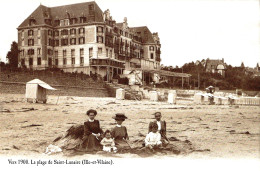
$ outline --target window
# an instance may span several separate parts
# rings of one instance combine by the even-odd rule
[[[80,64],[83,65],[84,63],[84,49],[82,47],[80,50]]]
[[[29,58],[29,65],[32,66],[33,64],[33,58]]]
[[[106,49],[106,57],[108,57],[108,49]]]
[[[154,54],[152,52],[150,55],[151,60],[152,59],[154,59]]]
[[[68,30],[65,29],[61,31],[61,35],[68,35]]]
[[[34,39],[28,39],[28,46],[34,46]]]
[[[58,53],[57,49],[54,53],[54,57],[57,58],[58,58]]]
[[[33,36],[34,35],[34,31],[32,30],[28,30],[28,36]]]
[[[84,44],[85,42],[85,37],[80,37],[79,40],[79,44]]]
[[[27,54],[30,55],[34,55],[34,49],[28,49]]]
[[[128,34],[129,33],[125,32],[125,37],[128,37]]]
[[[109,57],[112,58],[112,50],[110,50]]]
[[[103,27],[98,26],[97,29],[97,33],[103,33]]]
[[[53,55],[53,50],[49,49],[48,50],[48,55]]]
[[[86,23],[86,17],[80,17],[80,23]]]
[[[54,40],[54,46],[59,46],[59,40]]]
[[[80,28],[78,29],[79,33],[80,34],[84,34],[85,33],[85,29],[84,28]]]
[[[66,50],[63,50],[63,58],[66,58],[67,55]]]
[[[72,65],[75,65],[75,58],[72,58],[71,61]]]
[[[25,66],[25,59],[21,59],[21,65],[24,66]]]
[[[48,35],[51,36],[52,36],[53,32],[52,34],[52,30],[48,30]]]
[[[150,51],[154,51],[154,46],[150,46],[149,49]]]
[[[37,54],[40,55],[41,55],[41,48],[37,48]]]
[[[24,38],[24,30],[22,30],[21,35],[22,38]]]
[[[55,31],[54,32],[54,36],[59,36],[59,31],[57,30]]]
[[[64,26],[64,20],[60,20],[60,26]]]
[[[98,55],[101,55],[102,53],[102,48],[98,48]]]
[[[68,45],[68,39],[61,39],[61,45],[64,46]]]
[[[51,66],[52,66],[52,58],[48,58],[48,65]]]
[[[49,39],[48,41],[48,45],[51,46],[52,46],[53,42],[52,43],[52,39]]]
[[[67,59],[65,58],[63,58],[63,65],[66,65],[67,63]]]
[[[103,37],[101,36],[97,36],[97,42],[99,43],[103,43]]]
[[[73,66],[75,63],[75,49],[71,49],[71,60],[73,62],[71,62]]]
[[[67,54],[66,50],[63,50],[63,65],[66,65],[67,63],[67,59],[66,58]]]
[[[65,19],[64,24],[66,26],[67,26],[71,23],[69,23],[69,19]]]
[[[93,48],[89,48],[89,57],[91,58],[93,55]]]
[[[55,20],[54,22],[55,26],[59,26],[60,24],[60,20]]]
[[[76,29],[70,29],[70,33],[71,35],[75,35],[76,33]]]
[[[58,66],[58,59],[56,57],[55,61],[55,65]]]
[[[76,38],[71,38],[70,41],[71,46],[72,45],[76,45]]]
[[[72,24],[76,24],[77,22],[77,18],[71,18],[70,21],[71,26]]]

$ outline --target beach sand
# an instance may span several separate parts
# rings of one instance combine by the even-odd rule
[[[149,122],[153,120],[153,112],[160,111],[163,115],[162,119],[167,122],[167,137],[175,137],[182,141],[188,140],[196,150],[189,153],[168,156],[171,157],[212,158],[259,158],[260,142],[260,106],[239,106],[217,105],[196,105],[189,101],[178,101],[176,105],[171,105],[164,102],[117,100],[113,98],[72,97],[48,96],[47,104],[37,104],[27,103],[22,94],[1,94],[0,101],[0,155],[5,156],[14,156],[18,155],[27,156],[39,156],[44,155],[45,150],[48,145],[53,143],[53,140],[59,136],[64,134],[72,125],[81,124],[88,119],[85,113],[88,109],[92,108],[98,111],[97,119],[99,120],[103,130],[110,129],[115,126],[115,122],[111,117],[116,113],[120,112],[125,113],[128,118],[123,124],[127,127],[130,142],[143,139],[147,133]],[[138,156],[130,154],[117,154],[116,157],[138,157]],[[62,154],[57,155],[62,157]]]

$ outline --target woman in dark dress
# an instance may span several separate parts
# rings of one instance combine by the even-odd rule
[[[82,148],[89,152],[100,151],[102,146],[100,144],[101,138],[101,134],[103,134],[103,132],[101,128],[100,129],[100,125],[99,121],[94,119],[97,114],[97,111],[91,109],[87,111],[87,114],[89,118],[88,121],[84,122],[84,133],[82,145]]]
[[[111,134],[115,141],[116,146],[118,150],[118,152],[122,152],[125,151],[130,150],[130,147],[127,141],[129,140],[129,139],[126,127],[124,126],[122,126],[123,121],[126,121],[124,120],[128,118],[123,114],[117,113],[119,114],[115,114],[117,115],[112,118],[115,119],[117,124],[113,129],[111,133]]]

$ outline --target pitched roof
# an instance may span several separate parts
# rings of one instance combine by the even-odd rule
[[[97,2],[91,1],[92,2],[87,2],[74,4],[61,6],[52,7],[48,7],[41,5],[26,19],[25,19],[19,27],[24,27],[28,26],[29,22],[29,20],[32,16],[36,21],[36,25],[46,24],[44,23],[44,19],[49,17],[50,18],[54,21],[56,19],[63,19],[67,17],[69,15],[70,17],[74,17],[78,18],[83,15],[87,17],[89,13],[89,5],[94,4],[94,12],[95,16],[94,21],[97,22],[103,22],[103,13],[102,11],[96,3]]]
[[[137,34],[140,33],[141,37],[143,41],[143,43],[155,43],[152,33],[150,31],[147,26],[143,26],[139,27],[133,27],[129,28],[131,32],[133,32]]]
[[[209,66],[216,66],[216,67],[220,64],[221,64],[225,65],[224,64],[222,60],[212,60],[208,59],[207,61],[206,59],[206,65]]]

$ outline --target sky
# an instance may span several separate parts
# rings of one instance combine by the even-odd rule
[[[96,0],[96,2],[103,11],[109,9],[112,16],[117,22],[122,22],[126,16],[130,27],[139,26],[148,26],[151,32],[158,32],[161,42],[161,64],[169,66],[181,66],[186,63],[207,58],[214,59],[224,59],[226,63],[235,66],[240,66],[242,61],[246,66],[255,67],[257,62],[260,62],[260,49],[259,36],[260,23],[259,19],[260,15],[259,0]],[[12,41],[17,41],[17,27],[41,4],[50,7],[76,3],[87,2],[83,0],[17,0],[0,1],[0,9],[1,23],[0,32],[1,36],[0,43],[0,53],[1,61],[6,61],[5,57],[10,48]]]

